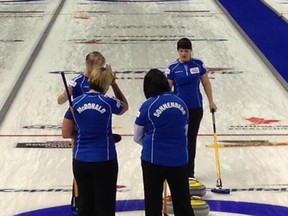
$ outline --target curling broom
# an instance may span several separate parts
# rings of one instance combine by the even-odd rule
[[[76,181],[74,177],[73,182],[73,194],[71,202],[73,214],[77,214],[78,209],[77,204],[77,199],[79,194],[78,193],[78,186]],[[61,74],[63,81],[65,89],[69,103],[69,107],[71,111],[74,121],[75,123],[75,117],[74,112],[73,105],[69,91],[67,83],[64,72],[61,72]],[[74,140],[73,137],[71,141],[72,143],[72,150],[73,152],[74,144]]]
[[[212,189],[211,188],[211,192],[215,193],[224,194],[230,194],[230,189],[223,189],[222,187],[221,170],[220,165],[219,152],[219,148],[218,143],[216,129],[215,116],[214,112],[216,111],[212,110],[212,114],[213,130],[214,143],[215,153],[216,162],[217,174],[217,178],[216,187]]]

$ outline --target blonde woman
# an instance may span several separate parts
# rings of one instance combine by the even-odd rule
[[[79,216],[97,215],[98,216],[115,216],[116,194],[116,185],[118,173],[118,165],[114,139],[112,133],[112,114],[121,115],[128,110],[128,104],[125,97],[119,88],[116,82],[115,76],[112,72],[111,68],[108,64],[105,68],[96,68],[90,73],[89,80],[90,91],[73,100],[74,117],[70,109],[67,110],[63,120],[62,131],[63,138],[75,138],[75,143],[73,151],[73,173],[77,183],[79,191],[78,204],[78,212]],[[116,98],[105,96],[105,94],[108,90],[111,85]]]
[[[74,98],[78,97],[87,92],[90,90],[89,85],[88,79],[93,69],[96,68],[104,67],[106,63],[106,61],[104,57],[100,52],[95,51],[90,53],[86,56],[86,68],[83,73],[82,71],[78,76],[71,80],[68,87],[70,95]],[[62,104],[65,103],[68,99],[66,91],[65,91],[60,95],[59,95],[57,100],[58,104]]]
[[[86,67],[84,71],[80,73],[81,74],[77,76],[71,80],[68,86],[69,95],[73,97],[73,99],[82,95],[90,90],[88,79],[93,69],[96,68],[104,67],[106,63],[106,61],[104,57],[101,53],[97,51],[93,51],[93,52],[88,53],[85,59],[85,61]],[[75,193],[75,186],[73,183],[73,187],[71,203],[72,212],[76,215],[77,215],[78,207],[77,193]],[[65,103],[68,99],[67,92],[65,91],[60,95],[59,95],[57,99],[57,103],[60,105]],[[114,138],[117,143],[121,140],[121,136],[117,134],[113,134]]]

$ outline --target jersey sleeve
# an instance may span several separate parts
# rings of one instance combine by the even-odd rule
[[[200,74],[201,76],[205,74],[207,71],[205,64],[201,61],[200,62],[201,67],[200,70]]]
[[[111,108],[112,113],[114,114],[118,114],[123,110],[123,106],[122,102],[118,99],[114,97],[107,97],[108,102]]]
[[[144,102],[137,113],[136,116],[135,124],[141,126],[145,126],[146,124],[146,120],[148,117],[148,108],[147,104],[148,106],[147,102]]]
[[[143,145],[142,141],[144,133],[144,126],[140,126],[136,124],[134,126],[134,133],[133,138],[134,142],[139,143],[137,144]]]
[[[74,87],[78,84],[77,83],[75,79],[73,79],[69,82],[69,86]]]
[[[73,120],[73,116],[70,108],[68,108],[64,116],[64,118],[71,120]]]
[[[174,80],[174,75],[171,65],[165,69],[165,74],[167,78],[167,79]]]
[[[86,81],[82,79],[84,79],[84,76],[81,72],[81,74],[74,78],[69,82],[69,86],[72,87],[72,93],[73,99],[74,99],[79,96],[83,94],[84,93],[81,88],[80,86],[82,81],[83,82]]]

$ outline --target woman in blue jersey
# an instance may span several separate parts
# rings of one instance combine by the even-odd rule
[[[145,216],[158,216],[162,215],[162,200],[163,184],[166,178],[169,185],[173,201],[174,212],[175,216],[190,216],[194,215],[190,202],[189,185],[188,185],[186,168],[188,161],[188,146],[186,133],[188,125],[188,119],[189,115],[188,110],[184,102],[178,97],[170,93],[170,88],[167,80],[164,74],[157,69],[152,69],[144,76],[144,94],[147,99],[142,105],[136,119],[134,128],[134,141],[143,146],[141,157],[141,162],[143,174],[143,178],[145,199]]]
[[[97,51],[95,51],[88,53],[85,60],[86,64],[86,67],[84,71],[80,73],[81,74],[77,76],[71,80],[68,86],[69,93],[73,98],[74,99],[82,95],[90,90],[88,79],[91,73],[94,68],[99,68],[105,66],[106,62],[105,58],[104,57],[101,53]],[[73,187],[71,203],[71,207],[74,214],[77,214],[77,193],[75,193],[75,184],[73,184]],[[65,103],[68,99],[67,92],[65,91],[60,95],[58,96],[57,101],[60,105]],[[115,141],[118,142],[121,140],[121,136],[117,134],[113,134]]]
[[[92,71],[89,80],[90,91],[73,100],[73,112],[69,108],[65,115],[62,126],[62,136],[65,138],[74,138],[75,142],[73,152],[73,173],[77,183],[79,192],[78,203],[78,212],[79,216],[90,216],[94,215],[101,216],[115,216],[116,192],[116,184],[118,172],[118,165],[114,139],[112,133],[112,114],[123,115],[128,109],[128,104],[125,97],[117,85],[115,77],[112,73],[110,65],[105,68],[97,68]],[[109,85],[111,85],[116,98],[109,97],[104,94],[108,91]]]
[[[72,97],[75,98],[89,91],[90,91],[88,79],[93,69],[96,68],[104,67],[106,63],[106,61],[104,57],[100,52],[94,51],[89,53],[86,57],[86,67],[84,71],[70,81],[68,88],[69,90],[70,96],[74,96]],[[63,104],[69,99],[65,90],[61,95],[59,95],[57,100],[58,104]]]
[[[169,83],[170,87],[174,87],[174,93],[182,99],[186,104],[189,110],[189,125],[188,132],[189,154],[189,158],[188,171],[189,179],[194,180],[195,157],[196,155],[196,145],[197,137],[200,125],[203,115],[203,108],[202,95],[200,91],[200,83],[202,84],[208,99],[210,111],[216,111],[216,106],[213,100],[212,91],[211,85],[207,73],[207,71],[202,61],[191,57],[192,51],[192,45],[191,41],[187,38],[183,38],[178,41],[177,45],[177,49],[179,56],[179,58],[171,64],[168,67],[165,72]]]

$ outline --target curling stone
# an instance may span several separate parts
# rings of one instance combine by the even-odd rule
[[[207,216],[209,213],[210,212],[210,208],[207,202],[202,199],[200,198],[202,197],[195,197],[194,195],[191,199],[191,204],[194,211],[195,216]]]
[[[194,196],[192,197],[191,198],[191,203],[195,216],[207,216],[209,214],[210,210],[210,208],[208,204],[203,200],[199,197]],[[167,199],[167,213],[170,214],[174,214],[172,201],[172,197],[170,196],[169,196],[165,199]]]
[[[189,178],[189,183],[190,195],[193,196],[197,196],[202,197],[206,195],[206,186],[204,185],[198,180],[194,178]]]

